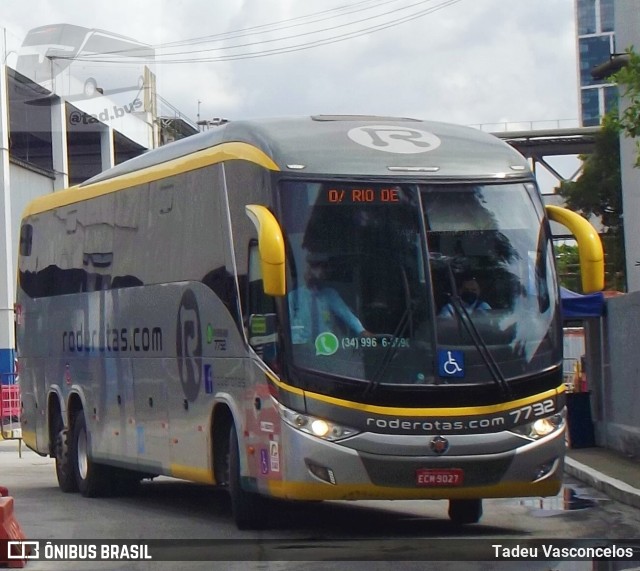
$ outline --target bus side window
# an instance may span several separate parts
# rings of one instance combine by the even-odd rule
[[[32,249],[33,227],[31,224],[23,224],[20,231],[19,252],[21,256],[26,257],[30,256]]]
[[[263,359],[265,363],[273,368],[276,359],[277,327],[274,298],[264,293],[260,259],[259,248],[257,240],[252,240],[249,245],[248,288],[246,300],[247,313],[246,320],[249,342],[258,355]]]

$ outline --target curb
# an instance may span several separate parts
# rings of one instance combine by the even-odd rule
[[[622,481],[602,473],[594,469],[571,458],[565,457],[565,472],[570,475],[605,493],[612,498],[616,500],[636,508],[640,508],[640,489],[634,487]]]

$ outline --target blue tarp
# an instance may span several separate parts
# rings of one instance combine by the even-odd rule
[[[562,314],[564,319],[571,319],[599,317],[603,315],[604,307],[604,296],[602,292],[583,295],[561,287],[561,300]]]

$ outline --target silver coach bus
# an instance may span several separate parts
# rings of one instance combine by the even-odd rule
[[[596,232],[582,217],[558,207],[544,207],[527,161],[501,140],[473,129],[426,121],[377,117],[314,116],[298,119],[235,121],[132,159],[74,188],[37,199],[26,208],[21,225],[17,305],[22,318],[16,329],[23,396],[23,437],[30,449],[54,457],[60,489],[92,496],[120,493],[158,474],[229,488],[236,525],[246,528],[266,525],[269,499],[448,499],[450,519],[461,524],[476,523],[482,515],[482,498],[555,495],[561,486],[565,445],[565,404],[559,300],[549,218],[567,225],[579,239],[584,292],[603,288],[603,252]]]

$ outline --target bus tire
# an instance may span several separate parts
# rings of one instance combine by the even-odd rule
[[[62,429],[57,432],[54,445],[55,457],[55,467],[58,484],[61,490],[65,493],[73,493],[78,492],[78,488],[73,465],[71,462],[69,451],[69,437],[70,431],[66,429]]]
[[[448,514],[452,522],[458,525],[472,524],[476,523],[481,519],[483,512],[482,499],[465,499],[453,500],[449,500],[449,507]]]
[[[84,416],[81,412],[75,419],[73,426],[73,435],[70,447],[70,456],[74,471],[78,489],[84,497],[99,497],[109,495],[112,490],[112,475],[109,467],[95,462],[90,458],[88,446],[88,438]]]
[[[267,512],[266,499],[258,494],[246,491],[242,488],[241,477],[239,444],[235,425],[231,426],[229,437],[229,489],[231,500],[232,513],[237,527],[241,530],[262,529],[265,527],[267,520]]]

